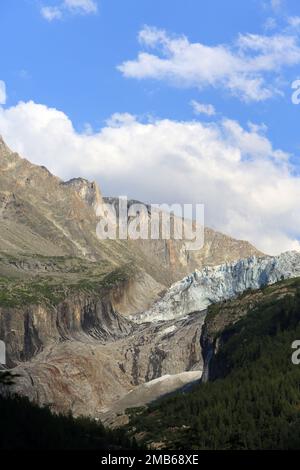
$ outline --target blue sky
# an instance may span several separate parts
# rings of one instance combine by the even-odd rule
[[[209,225],[233,236],[248,239],[266,252],[278,252],[285,249],[300,248],[300,216],[298,205],[300,194],[300,105],[293,105],[291,83],[300,77],[300,0],[107,0],[2,0],[0,4],[0,38],[3,48],[0,64],[0,132],[11,147],[35,163],[44,164],[63,179],[81,175],[98,181],[105,194],[123,194],[150,202],[204,202],[206,206],[206,220]]]
[[[284,17],[300,15],[300,6],[297,0],[282,1],[282,8],[272,8],[271,2],[256,0],[241,1],[237,0],[186,0],[103,0],[98,2],[98,13],[87,15],[66,14],[63,19],[55,21],[45,21],[40,12],[41,5],[58,5],[60,1],[18,0],[2,0],[0,8],[0,38],[5,50],[1,57],[0,76],[6,82],[9,106],[21,100],[33,100],[64,111],[71,119],[78,131],[88,122],[96,129],[100,128],[108,117],[114,112],[128,112],[141,116],[149,114],[160,117],[175,119],[190,119],[194,114],[189,103],[193,99],[213,104],[217,111],[244,124],[249,120],[259,123],[264,122],[268,127],[268,134],[276,146],[296,154],[300,149],[300,107],[292,105],[290,83],[300,75],[299,66],[292,67],[285,71],[284,78],[287,82],[283,87],[285,97],[276,97],[261,103],[244,103],[223,90],[171,87],[165,83],[152,80],[140,80],[125,79],[115,66],[136,56],[138,49],[137,34],[145,24],[165,29],[171,34],[186,35],[190,42],[200,42],[208,45],[229,44],[241,33],[266,34],[265,24],[268,18],[273,18],[279,23],[279,29],[284,28]]]

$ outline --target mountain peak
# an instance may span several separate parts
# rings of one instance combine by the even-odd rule
[[[78,178],[73,178],[68,181],[62,183],[63,185],[68,187],[72,187],[87,205],[95,209],[102,201],[102,195],[100,189],[96,181],[89,182],[91,181],[81,177],[76,177]]]

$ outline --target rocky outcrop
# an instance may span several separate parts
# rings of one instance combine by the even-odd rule
[[[165,290],[165,287],[161,284],[155,281],[151,276],[144,272],[140,272],[136,275],[131,277],[123,284],[115,288],[111,293],[111,298],[112,304],[115,310],[122,313],[122,315],[128,317],[133,313],[142,312],[148,309],[153,303],[153,302],[159,298]]]
[[[116,312],[112,306],[108,293],[99,299],[98,296],[79,292],[64,300],[56,306],[44,304],[10,308],[0,306],[0,337],[5,342],[7,350],[7,366],[14,367],[21,361],[29,361],[47,347],[55,345],[63,341],[80,341],[88,343],[94,339],[102,344],[123,337],[127,337],[133,330],[132,323]]]
[[[300,252],[287,252],[275,257],[250,257],[234,263],[228,263],[215,267],[207,267],[201,270],[197,270],[193,273],[182,280],[174,284],[166,293],[161,300],[157,301],[150,309],[140,315],[132,316],[132,320],[139,322],[149,321],[168,320],[181,317],[195,311],[200,311],[205,309],[211,304],[235,297],[248,289],[258,289],[266,285],[272,284],[281,280],[300,276]]]
[[[72,187],[78,194],[81,198],[87,205],[95,210],[99,204],[103,203],[103,201],[100,189],[98,185],[95,181],[91,182],[83,178],[74,178],[66,182],[63,182],[62,185],[68,187]]]
[[[25,395],[40,405],[50,405],[55,412],[71,412],[76,415],[100,416],[112,406],[116,406],[116,402],[140,385],[168,374],[176,374],[186,371],[197,370],[201,375],[202,365],[202,357],[200,343],[200,337],[204,316],[198,314],[176,322],[163,322],[159,324],[134,325],[114,313],[110,308],[81,301],[82,313],[79,305],[73,310],[75,304],[63,305],[57,309],[59,316],[55,315],[53,311],[37,310],[38,318],[32,313],[32,322],[29,329],[22,325],[24,338],[28,338],[22,345],[22,334],[14,343],[14,350],[10,347],[8,352],[9,358],[16,366],[12,371],[19,376],[13,389],[17,393]],[[52,334],[43,336],[45,324]],[[101,316],[101,327],[97,324]],[[74,310],[76,315],[69,317]],[[56,328],[58,318],[60,327]],[[43,312],[43,322],[40,320]]]

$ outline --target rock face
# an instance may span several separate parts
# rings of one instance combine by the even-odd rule
[[[16,393],[25,395],[40,405],[50,405],[54,411],[65,413],[71,411],[75,415],[101,416],[132,390],[144,383],[168,374],[178,374],[184,371],[196,370],[201,376],[202,366],[202,357],[200,343],[201,330],[205,316],[198,314],[182,320],[156,324],[134,325],[114,312],[108,299],[94,302],[90,299],[81,297],[64,302],[55,309],[29,308],[23,320],[18,311],[8,310],[2,313],[1,332],[9,341],[9,336],[13,330],[16,336],[8,349],[8,362],[14,367],[13,372],[19,375],[13,388]],[[177,387],[177,381],[169,383],[169,390]],[[7,334],[2,332],[7,328]]]
[[[116,312],[113,308],[108,294],[103,294],[102,299],[95,295],[81,292],[65,299],[56,306],[44,304],[12,308],[0,307],[0,335],[6,345],[7,353],[7,366],[14,367],[22,361],[29,361],[47,347],[52,347],[64,341],[79,341],[88,343],[94,340],[102,344],[123,337],[127,337],[134,329],[132,323]]]
[[[103,203],[102,195],[98,186],[96,182],[90,182],[83,178],[74,178],[62,184],[67,187],[72,187],[79,195],[84,202],[90,207],[96,209],[99,204]]]
[[[223,300],[232,298],[248,289],[257,289],[265,285],[272,284],[280,280],[300,276],[300,252],[287,252],[275,257],[252,257],[233,263],[228,263],[215,267],[207,267],[188,276],[173,285],[167,292],[162,299],[156,302],[153,307],[140,315],[130,317],[136,322],[168,320],[181,317],[195,311],[200,311],[206,309],[210,304],[219,302]]]
[[[259,256],[263,254],[246,241],[234,239],[219,232],[213,230],[204,226],[204,244],[202,248],[198,250],[187,250],[185,241],[172,239],[168,240],[137,240],[130,242],[135,249],[143,253],[148,257],[150,252],[152,260],[160,260],[161,265],[168,268],[170,279],[176,280],[180,279],[197,268],[205,266],[214,266],[222,263],[236,260],[253,255]],[[111,197],[103,197],[104,202],[114,206],[117,216],[119,213],[119,203],[117,198]],[[141,202],[136,200],[127,200],[128,211],[133,204],[141,204]],[[146,205],[148,210],[149,224],[151,209],[149,205]]]

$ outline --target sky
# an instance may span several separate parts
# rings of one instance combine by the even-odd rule
[[[80,176],[97,181],[105,195],[124,195],[151,203],[204,203],[206,225],[238,238],[249,240],[264,252],[274,254],[291,249],[300,249],[300,103],[300,17],[299,0],[85,0],[0,0],[0,39],[2,46],[0,66],[0,133],[11,148],[35,163],[44,165],[63,179]]]

